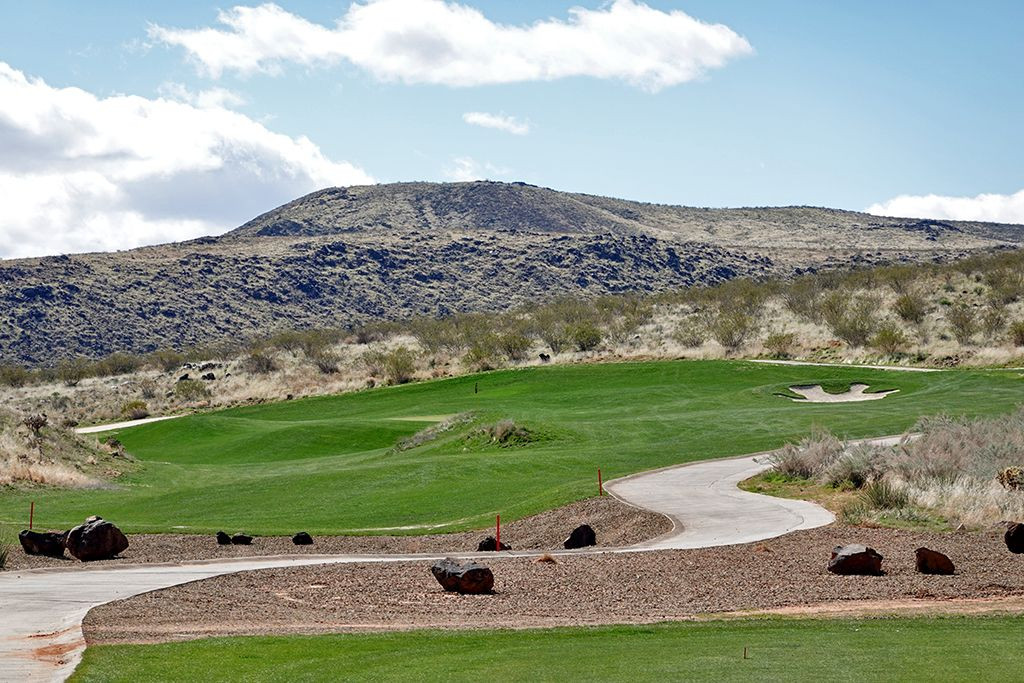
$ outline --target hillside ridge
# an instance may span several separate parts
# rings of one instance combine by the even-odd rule
[[[1024,225],[889,218],[841,210],[810,207],[715,209],[652,204],[551,190],[521,183],[472,182],[468,183],[407,183],[322,189],[275,208],[220,236],[122,251],[0,261],[0,363],[49,364],[74,355],[101,356],[115,351],[140,352],[247,337],[282,328],[347,327],[374,320],[478,310],[499,310],[564,294],[580,296],[627,292],[653,292],[740,277],[785,277],[814,270],[861,264],[953,260],[978,251],[1019,247],[1024,239]]]

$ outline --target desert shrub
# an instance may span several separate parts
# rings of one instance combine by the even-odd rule
[[[1020,321],[1015,321],[1009,325],[1009,336],[1010,340],[1014,345],[1019,347],[1024,346],[1024,320],[1018,320]]]
[[[176,383],[174,389],[174,394],[178,399],[186,401],[195,401],[207,398],[211,395],[210,391],[202,381],[196,380],[183,380]]]
[[[765,349],[771,357],[779,359],[790,358],[797,341],[795,333],[789,332],[773,332],[766,337],[763,343]]]
[[[600,330],[595,325],[588,323],[579,323],[567,329],[567,333],[569,338],[577,350],[581,352],[591,351],[597,348],[601,343],[603,338]]]
[[[336,353],[326,350],[320,350],[311,354],[309,357],[313,363],[322,374],[329,375],[338,373],[341,365],[341,359]]]
[[[150,379],[145,379],[139,382],[139,391],[143,399],[152,400],[156,398],[158,389],[157,383]]]
[[[1024,490],[1024,468],[1014,465],[999,470],[996,478],[998,482],[1004,489],[1012,491],[1019,491]]]
[[[487,340],[481,340],[472,344],[466,352],[462,360],[463,364],[468,368],[475,371],[484,371],[496,368],[499,364],[495,357],[495,350],[493,346],[487,343]]]
[[[492,425],[485,426],[476,431],[476,435],[482,435],[492,444],[505,447],[529,444],[538,440],[538,436],[526,428],[509,419],[504,419]]]
[[[685,348],[695,348],[701,346],[705,340],[704,333],[702,327],[693,320],[690,319],[682,321],[676,326],[675,330],[672,334],[672,338]]]
[[[862,488],[870,482],[880,479],[885,470],[884,451],[868,446],[859,445],[846,448],[843,453],[834,458],[823,470],[818,478],[823,483],[836,487],[848,484],[855,488]]]
[[[1024,295],[1024,274],[1019,267],[1005,266],[989,270],[984,276],[984,280],[990,288],[989,299],[1006,304],[1016,301]]]
[[[48,425],[48,419],[45,413],[27,415],[22,421],[22,424],[25,425],[36,439],[40,438],[42,430]]]
[[[822,294],[822,287],[818,278],[814,276],[805,276],[796,280],[783,290],[782,297],[784,304],[788,309],[799,317],[815,323],[821,322],[821,313],[819,305],[819,300]]]
[[[704,291],[704,296],[709,307],[716,307],[722,311],[740,312],[754,319],[758,318],[773,290],[773,284],[769,282],[759,282],[745,278],[737,278],[723,283],[713,288]]]
[[[141,357],[130,354],[117,352],[113,353],[102,359],[95,364],[96,374],[104,376],[113,376],[133,373],[142,367],[144,363]]]
[[[923,321],[927,313],[927,299],[920,291],[907,291],[897,297],[894,306],[894,310],[899,317],[903,320],[910,323],[919,324]]]
[[[910,292],[912,284],[921,276],[921,268],[915,265],[899,264],[901,265],[884,266],[876,270],[876,274],[879,281],[887,285],[898,295],[904,295]]]
[[[146,402],[141,400],[132,400],[124,403],[121,408],[121,413],[123,417],[130,420],[134,420],[146,418],[150,415]]]
[[[55,370],[57,378],[68,387],[73,387],[79,384],[82,380],[94,373],[93,365],[88,359],[81,357],[74,357],[76,358],[62,360],[57,366]]]
[[[883,480],[877,480],[866,485],[862,491],[862,498],[867,506],[877,510],[897,510],[906,508],[910,503],[909,497],[906,491],[890,482]]]
[[[522,334],[517,332],[506,332],[496,336],[494,340],[494,344],[498,350],[510,360],[515,361],[521,360],[525,358],[532,345],[531,340]]]
[[[987,339],[993,339],[997,337],[1002,330],[1006,327],[1007,315],[1005,307],[1000,305],[994,305],[990,303],[984,310],[981,316],[980,326],[983,333]]]
[[[729,351],[734,351],[740,348],[758,330],[759,324],[755,316],[742,309],[725,308],[707,316],[707,330],[711,337]]]
[[[816,432],[795,444],[788,444],[768,457],[774,471],[785,476],[806,479],[815,479],[844,453],[844,444],[834,436],[826,432]]]
[[[30,372],[26,369],[22,367],[13,365],[0,365],[0,385],[11,387],[21,387],[28,383],[31,376]]]
[[[867,343],[877,328],[877,314],[880,302],[876,296],[855,293],[838,289],[826,295],[821,302],[821,316],[826,325],[834,335],[851,346],[860,347]]]
[[[254,350],[246,355],[241,364],[242,369],[250,374],[269,374],[277,369],[276,361],[270,353],[262,350]]]
[[[965,345],[969,344],[972,337],[978,330],[977,315],[975,310],[969,306],[961,302],[953,305],[946,311],[946,320],[954,337],[961,345]]]
[[[416,353],[404,346],[400,346],[383,353],[380,361],[382,372],[390,384],[394,385],[407,383],[413,378],[416,368]]]
[[[171,372],[176,370],[182,366],[185,361],[184,354],[172,349],[159,349],[149,354],[147,358],[149,363],[158,369],[164,372]]]
[[[882,324],[876,333],[870,338],[870,346],[882,353],[891,355],[903,351],[908,346],[909,340],[902,330],[892,322],[887,322]]]

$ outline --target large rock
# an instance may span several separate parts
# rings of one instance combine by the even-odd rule
[[[298,545],[312,545],[314,542],[312,538],[309,533],[303,531],[296,534],[292,537],[293,544]]]
[[[836,546],[833,550],[827,568],[829,572],[841,575],[879,575],[883,573],[881,567],[883,557],[872,548],[857,544],[851,544],[843,546]]]
[[[24,551],[29,555],[40,555],[57,558],[64,558],[65,543],[68,532],[37,532],[29,530],[24,530],[19,533],[19,540]]]
[[[583,524],[574,529],[564,541],[563,545],[565,549],[575,549],[597,545],[596,535],[592,527],[587,524]]]
[[[1009,551],[1016,554],[1024,553],[1024,523],[1013,523],[1008,526],[1004,536],[1005,543]]]
[[[237,533],[231,537],[231,543],[237,545],[251,545],[253,540],[253,536],[248,535],[241,533]]]
[[[485,552],[503,550],[512,550],[511,546],[504,543],[500,543],[500,549],[498,546],[498,541],[492,536],[488,536],[478,544],[477,552]]]
[[[916,550],[916,568],[918,572],[925,574],[952,575],[955,571],[955,566],[949,557],[942,553],[925,547],[921,547]]]
[[[490,569],[485,566],[472,562],[461,564],[450,558],[435,562],[431,569],[432,574],[446,591],[464,594],[480,594],[493,592],[494,578]]]
[[[129,542],[126,536],[115,525],[99,516],[91,516],[83,524],[75,527],[68,532],[65,545],[69,553],[74,557],[84,562],[98,560],[111,559],[129,547]]]
[[[231,536],[222,531],[218,531],[216,534],[216,538],[219,545],[230,545],[232,541],[231,540]]]

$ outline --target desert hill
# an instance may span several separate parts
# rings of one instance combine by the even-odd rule
[[[371,320],[470,310],[493,310],[565,293],[591,295],[614,292],[654,291],[745,276],[782,276],[854,263],[949,260],[980,250],[1019,247],[1024,240],[1024,225],[886,218],[860,213],[812,207],[711,209],[658,205],[563,192],[517,183],[474,182],[442,184],[414,183],[323,189],[279,207],[221,236],[126,251],[0,261],[0,362],[47,364],[72,355],[100,356],[116,351],[140,352],[255,335],[281,328],[354,325]]]

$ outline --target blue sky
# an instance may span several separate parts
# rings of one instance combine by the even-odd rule
[[[148,3],[0,2],[0,62],[8,65],[9,90],[0,90],[0,145],[31,151],[0,156],[0,193],[29,198],[0,224],[0,257],[131,246],[228,230],[251,216],[324,183],[487,178],[647,201],[704,206],[808,204],[895,214],[1024,222],[1024,133],[1019,121],[1024,105],[1024,2],[764,2],[623,0],[619,2],[375,0],[376,18],[331,34],[351,9],[349,2],[280,2],[247,29],[229,26],[217,17],[237,5],[202,2]],[[404,41],[416,30],[426,64],[392,64],[389,49],[350,46],[392,29]],[[488,54],[447,14],[472,7],[509,36]],[[596,23],[571,35],[525,34],[540,21],[573,25],[572,7],[587,9]],[[145,152],[147,164],[110,159],[136,157],[137,139],[164,138],[154,119],[169,128],[166,147]],[[127,94],[155,103],[138,126],[123,106]],[[282,22],[295,23],[299,43],[291,53],[277,53]],[[508,120],[516,132],[466,123],[470,113]],[[729,44],[682,49],[677,46],[711,31]],[[66,89],[77,87],[96,100],[89,116]],[[508,65],[503,56],[519,48],[532,65]],[[35,206],[59,186],[64,205]],[[456,64],[431,59],[454,43]],[[597,22],[618,9],[612,31]],[[248,63],[262,48],[269,51],[263,62]],[[221,49],[237,38],[239,55]],[[705,61],[688,76],[687,60]],[[160,108],[168,100],[189,111]],[[46,138],[44,155],[32,151]],[[690,28],[680,17],[704,23]]]

